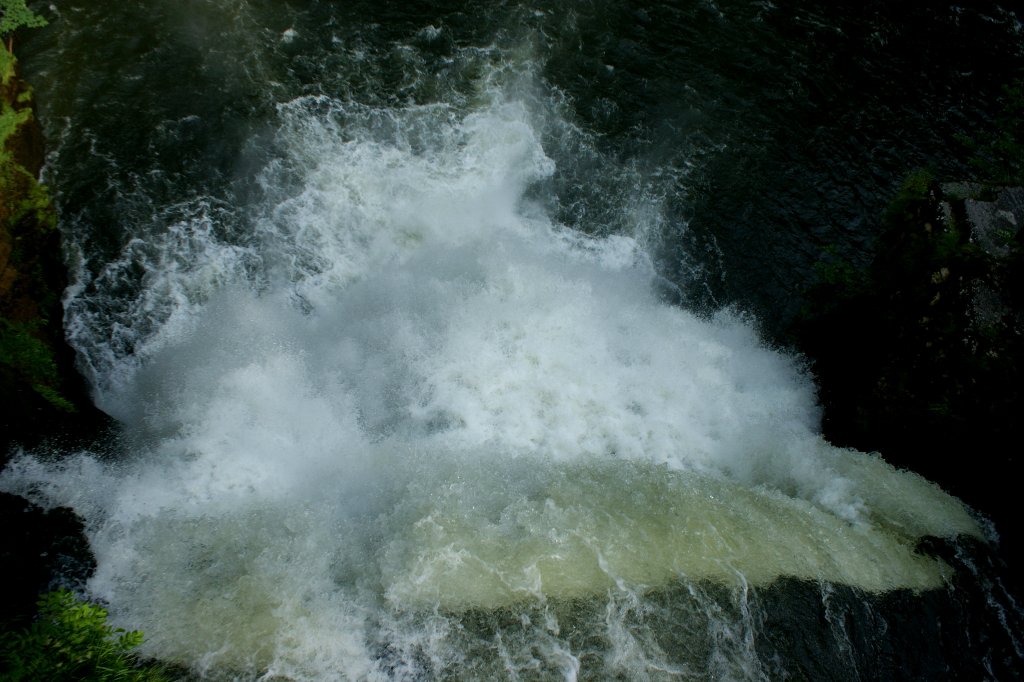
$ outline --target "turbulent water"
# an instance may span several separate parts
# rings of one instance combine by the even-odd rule
[[[144,653],[213,679],[773,679],[787,676],[910,677],[960,668],[946,656],[972,658],[961,668],[983,676],[1020,668],[1015,609],[979,587],[975,606],[950,606],[973,565],[960,550],[925,552],[920,543],[989,542],[986,525],[940,488],[873,455],[836,448],[820,439],[814,389],[799,359],[765,345],[749,316],[708,304],[718,300],[781,301],[787,288],[771,283],[818,245],[815,219],[776,235],[740,236],[791,222],[820,196],[785,215],[764,198],[787,163],[795,185],[821,173],[850,234],[890,189],[904,156],[940,158],[950,128],[983,124],[984,99],[937,118],[919,142],[843,125],[853,114],[835,104],[864,76],[888,77],[920,57],[888,48],[913,32],[910,20],[886,8],[839,8],[834,16],[768,3],[670,3],[641,10],[613,2],[523,6],[197,0],[141,3],[61,2],[49,9],[52,24],[25,48],[52,147],[47,179],[56,187],[74,283],[66,295],[66,326],[98,405],[123,425],[117,439],[94,452],[22,454],[1,474],[0,485],[47,505],[70,505],[84,520],[98,566],[84,591],[108,604],[116,624],[145,630]],[[984,50],[1019,59],[1021,27],[1016,15],[994,6],[985,12],[952,7],[926,19],[932,37],[965,32]],[[865,84],[865,95],[885,119],[912,120],[937,101],[963,95],[925,85],[913,93],[924,109],[887,110],[887,90]],[[935,613],[962,618],[922,651],[893,651],[893,633],[932,632]],[[793,153],[794,111],[823,124]],[[826,173],[814,137],[843,139]],[[846,74],[829,90],[820,63]],[[771,255],[800,240],[788,264]],[[847,191],[865,196],[866,208],[853,210]],[[856,160],[885,147],[869,168]],[[867,238],[833,236],[848,248]]]

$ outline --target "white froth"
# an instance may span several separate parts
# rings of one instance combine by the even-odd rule
[[[292,276],[302,277],[301,294],[314,299],[333,296],[335,289],[419,250],[424,244],[452,247],[493,236],[537,231],[517,210],[524,187],[553,173],[553,164],[542,151],[523,104],[503,103],[460,120],[443,104],[396,111],[368,108],[319,97],[299,99],[282,107],[285,137],[293,154],[287,165],[270,169],[265,180],[269,192],[289,183],[297,170],[301,178],[301,190],[277,203],[262,226],[270,252],[285,254],[276,263]]]
[[[546,645],[545,662],[570,680],[581,666],[547,607],[571,599],[608,599],[605,636],[611,669],[632,670],[634,659],[658,660],[658,653],[633,640],[622,619],[647,590],[707,581],[739,590],[786,576],[847,583],[868,590],[936,588],[949,569],[913,550],[921,536],[981,535],[960,503],[913,474],[896,471],[876,457],[834,448],[819,439],[813,388],[792,357],[762,347],[749,325],[727,313],[708,320],[662,303],[650,292],[651,269],[633,238],[573,235],[523,199],[527,189],[554,173],[525,105],[500,98],[465,116],[443,105],[378,110],[316,96],[282,105],[281,144],[289,153],[265,171],[268,204],[250,246],[222,248],[199,218],[146,245],[153,269],[140,300],[170,312],[142,316],[156,328],[134,338],[144,364],[111,362],[124,376],[105,385],[104,405],[125,422],[128,458],[112,464],[85,452],[54,465],[29,456],[18,459],[0,477],[1,488],[75,508],[85,519],[99,568],[88,589],[109,602],[117,622],[146,630],[149,653],[205,671],[311,679],[399,676],[416,651],[442,668],[466,657],[457,613],[513,608]],[[525,664],[509,638],[493,645],[506,672]],[[246,285],[256,265],[264,269],[259,292]]]

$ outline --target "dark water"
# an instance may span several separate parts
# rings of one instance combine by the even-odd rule
[[[86,591],[108,602],[118,623],[146,630],[148,652],[203,677],[250,679],[829,679],[1012,678],[1022,672],[1021,614],[992,565],[989,527],[931,484],[865,454],[832,448],[818,437],[818,408],[800,360],[764,347],[793,320],[816,261],[827,247],[856,261],[867,259],[882,209],[908,170],[925,165],[952,179],[968,173],[969,142],[989,133],[1006,85],[1024,69],[1021,17],[1005,4],[747,2],[409,3],[243,0],[120,3],[91,1],[40,8],[52,23],[24,40],[19,55],[36,91],[49,146],[46,179],[56,191],[72,281],[65,325],[100,406],[124,424],[111,454],[69,453],[61,466],[34,455],[16,460],[1,483],[46,505],[70,505],[83,519],[99,566]]]
[[[24,61],[39,91],[51,138],[64,140],[51,172],[69,219],[81,215],[81,229],[99,230],[96,241],[111,253],[125,243],[124,214],[152,209],[131,202],[170,201],[191,191],[246,204],[254,191],[252,177],[268,153],[259,142],[273,123],[273,104],[303,94],[324,92],[376,103],[431,102],[469,89],[473,75],[448,67],[435,73],[441,83],[429,85],[421,76],[469,45],[532,45],[543,81],[563,94],[572,121],[593,136],[591,154],[560,165],[555,182],[559,220],[592,232],[616,230],[617,211],[591,170],[603,164],[629,164],[655,193],[666,198],[666,217],[658,253],[659,269],[690,305],[718,307],[736,302],[756,313],[769,332],[783,328],[800,306],[800,287],[827,246],[856,260],[872,242],[880,213],[903,177],[915,167],[930,167],[946,178],[965,176],[971,151],[962,138],[984,139],[1002,103],[1002,87],[1020,75],[1024,60],[1019,14],[1006,4],[862,3],[691,2],[646,7],[617,2],[513,4],[406,3],[393,8],[374,3],[233,3],[187,2],[170,9],[146,4],[111,8],[100,3],[62,8],[59,24],[27,39]],[[332,54],[330,40],[351,38],[374,64],[353,74],[345,56]],[[443,29],[437,40],[415,39],[427,24]],[[298,40],[282,45],[278,36],[290,26],[298,30]],[[408,40],[419,50],[415,57],[393,49]],[[124,187],[138,188],[141,196],[124,196]],[[105,195],[93,180],[108,177]]]

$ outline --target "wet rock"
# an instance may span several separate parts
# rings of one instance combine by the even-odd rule
[[[55,207],[37,177],[43,161],[42,131],[32,112],[32,90],[17,76],[16,63],[4,50],[0,67],[0,114],[4,123],[0,143],[0,272],[0,466],[4,463],[12,444],[34,445],[52,435],[67,432],[86,433],[95,427],[107,428],[107,418],[92,406],[84,381],[74,368],[74,354],[64,339],[61,297],[67,283],[67,272],[63,260]]]
[[[56,222],[56,210],[37,176],[43,161],[42,132],[32,112],[31,90],[18,78],[13,57],[0,46],[0,199],[0,417],[0,467],[4,466],[15,444],[31,447],[48,442],[74,447],[93,441],[113,426],[108,417],[92,406],[85,383],[75,369],[73,351],[64,340],[61,298],[67,279]],[[38,594],[58,586],[76,586],[95,568],[80,522],[68,509],[43,510],[18,497],[0,493],[0,569],[7,594],[0,612],[0,632],[20,625],[34,613]]]
[[[939,184],[924,173],[912,176],[888,209],[870,268],[859,268],[825,257],[817,284],[809,290],[810,305],[793,333],[799,348],[811,359],[824,409],[823,431],[831,443],[880,452],[890,463],[920,472],[992,518],[1009,552],[1022,541],[1013,497],[1005,488],[1005,482],[1019,480],[1023,468],[1018,454],[1005,446],[1024,438],[1018,407],[1023,404],[1024,322],[1024,188],[996,187],[967,182]]]
[[[0,492],[0,570],[6,592],[3,608],[0,612],[0,631],[7,630],[27,621],[34,614],[37,594],[61,587],[79,588],[95,569],[95,562],[85,538],[83,525],[71,510],[62,507],[47,511],[15,495]]]
[[[971,229],[971,239],[980,246],[988,254],[996,258],[1007,258],[1010,254],[1012,245],[1024,223],[1024,188],[1000,188],[994,201],[985,201],[969,198],[964,201],[964,210]]]

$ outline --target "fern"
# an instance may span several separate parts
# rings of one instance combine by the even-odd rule
[[[40,616],[30,627],[20,632],[6,633],[0,652],[3,667],[0,671],[0,679],[12,682],[25,682],[43,680],[57,682],[77,680],[100,682],[162,682],[168,678],[158,667],[151,665],[143,666],[132,651],[144,642],[142,633],[113,627],[107,623],[107,611],[100,606],[79,600],[68,590],[60,590],[43,595],[38,602]]]

